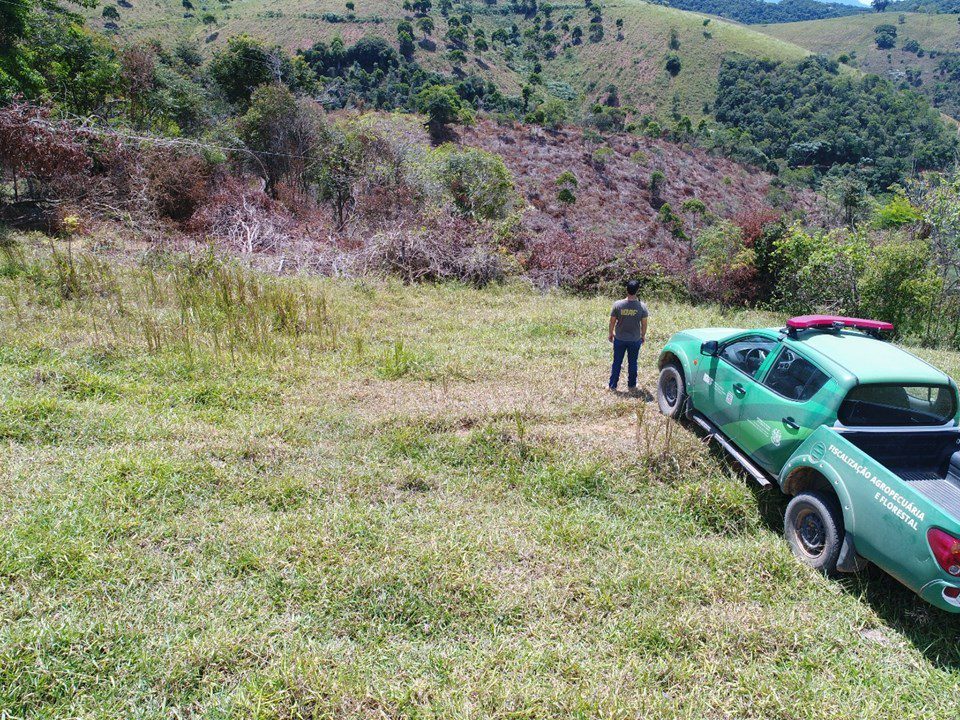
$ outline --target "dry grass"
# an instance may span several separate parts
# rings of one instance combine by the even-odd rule
[[[776,526],[783,502],[775,493],[758,491],[687,427],[665,424],[647,400],[609,394],[604,388],[608,348],[604,333],[609,299],[535,294],[522,287],[403,286],[398,283],[266,278],[214,263],[157,257],[136,267],[94,260],[67,286],[44,250],[29,248],[20,260],[3,262],[0,283],[0,717],[414,718],[439,717],[768,718],[933,717],[956,710],[958,624],[882,576],[831,582],[807,571],[790,556]],[[652,302],[652,338],[642,354],[641,385],[652,389],[656,349],[673,330],[690,325],[768,325],[770,316]],[[300,323],[282,323],[285,296],[304,308]],[[143,327],[148,319],[168,341],[153,346]],[[957,371],[958,355],[941,351],[934,359]]]

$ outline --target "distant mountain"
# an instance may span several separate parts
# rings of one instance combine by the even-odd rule
[[[766,2],[762,0],[662,0],[662,4],[682,10],[712,14],[747,24],[761,24],[806,21],[834,18],[859,14],[869,10],[854,0],[843,0],[839,2],[821,2],[817,0],[780,0],[780,2]],[[931,2],[946,0],[925,0]]]

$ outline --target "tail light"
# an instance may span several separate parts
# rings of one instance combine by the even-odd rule
[[[927,534],[928,542],[939,565],[949,574],[955,576],[960,576],[960,539],[936,528],[931,528]]]

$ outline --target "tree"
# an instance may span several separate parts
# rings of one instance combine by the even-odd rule
[[[0,104],[19,94],[29,99],[55,96],[61,106],[79,114],[87,114],[100,111],[118,88],[118,68],[115,50],[105,36],[84,30],[82,16],[66,9],[54,0],[10,0],[0,4]],[[76,5],[91,9],[96,3],[89,0],[80,0]]]
[[[596,43],[601,41],[604,36],[604,30],[602,22],[596,20],[592,20],[589,26],[589,37],[590,41]]]
[[[228,102],[242,105],[248,102],[254,89],[261,85],[282,80],[284,54],[278,49],[268,49],[262,42],[247,35],[243,34],[229,38],[226,47],[216,52],[209,65],[209,73],[215,83],[219,86]]]
[[[572,45],[578,45],[582,43],[583,31],[580,26],[576,26],[571,30]]]
[[[419,112],[426,116],[425,126],[429,129],[431,136],[435,141],[447,135],[451,124],[468,123],[473,122],[473,113],[463,102],[454,89],[447,85],[433,85],[423,89],[416,95],[416,105]]]
[[[342,230],[347,224],[347,213],[354,203],[356,185],[364,176],[368,144],[365,137],[348,125],[333,127],[320,147],[319,157],[310,169],[310,179],[317,188],[319,197],[332,202],[338,230]]]
[[[879,49],[889,49],[894,47],[896,43],[897,31],[896,25],[888,24],[882,24],[874,27],[875,37],[875,43]]]
[[[889,4],[889,0],[872,0],[871,3],[872,6],[877,13],[882,12],[886,9]]]
[[[425,37],[432,35],[435,28],[434,20],[430,16],[426,16],[419,19],[417,22],[418,27]]]
[[[346,9],[352,13],[355,9],[355,4],[352,0],[348,0],[345,4]]]
[[[454,46],[460,48],[465,47],[465,43],[469,33],[466,27],[459,24],[455,25],[448,25],[448,30],[446,36],[447,40]]]
[[[671,76],[676,76],[681,71],[682,67],[681,59],[678,54],[671,52],[666,55],[665,62],[665,68]]]
[[[255,169],[264,176],[266,192],[275,194],[278,184],[288,178],[303,189],[307,185],[307,170],[314,147],[322,132],[322,125],[311,104],[299,102],[288,88],[279,83],[259,86],[251,95],[249,109],[237,122],[238,135],[256,158]]]
[[[447,54],[448,59],[453,67],[459,70],[460,66],[467,62],[466,54],[461,49],[452,49]]]
[[[405,20],[398,23],[397,28],[399,48],[400,55],[408,60],[412,59],[415,49],[413,34],[414,32],[413,25],[408,21]]]
[[[489,49],[487,42],[483,37],[476,37],[474,43],[474,49],[477,54],[480,55],[485,51]]]
[[[102,12],[102,17],[109,20],[120,20],[120,14],[115,5],[105,5]]]
[[[678,33],[675,28],[671,28],[669,42],[669,49],[674,51],[680,49],[680,42]]]

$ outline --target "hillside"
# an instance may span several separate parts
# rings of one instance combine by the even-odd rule
[[[835,3],[824,0],[715,0],[664,0],[663,4],[680,9],[716,15],[747,24],[793,22],[848,16],[864,12],[866,8],[855,0],[844,0]]]
[[[648,401],[612,395],[602,389],[608,349],[603,333],[609,299],[540,294],[512,286],[477,291],[461,287],[269,277],[198,260],[150,255],[131,265],[72,246],[78,272],[67,295],[47,254],[21,235],[26,255],[5,258],[0,275],[3,473],[0,483],[0,618],[0,704],[11,717],[93,717],[346,718],[606,717],[883,718],[950,714],[959,677],[956,618],[934,610],[881,573],[832,582],[794,559],[779,530],[784,498],[751,485],[687,426],[665,424]],[[766,326],[783,318],[653,302],[650,341],[642,354],[641,385],[652,388],[657,347],[675,330],[695,325]],[[957,374],[960,355],[918,351]]]
[[[816,195],[808,191],[785,191],[772,186],[773,176],[697,149],[628,134],[613,135],[599,144],[572,127],[556,132],[516,125],[506,127],[485,121],[462,131],[461,142],[501,155],[514,177],[517,189],[527,204],[522,223],[531,240],[534,261],[541,257],[546,271],[571,266],[581,273],[628,251],[638,254],[648,264],[655,262],[671,274],[683,275],[690,259],[687,241],[679,241],[659,211],[664,201],[679,214],[684,231],[692,236],[705,222],[702,214],[688,209],[691,203],[702,202],[707,214],[732,220],[778,213],[796,213],[815,220],[821,208]],[[577,178],[576,201],[568,206],[558,201],[557,178],[569,171]],[[658,172],[663,174],[663,186],[653,198],[650,179]],[[566,239],[559,247],[550,247],[560,236]],[[566,258],[556,257],[561,246]]]
[[[864,72],[875,73],[890,79],[902,87],[914,89],[924,95],[939,109],[955,117],[960,116],[960,80],[940,71],[940,65],[960,48],[960,26],[957,15],[887,12],[846,18],[762,26],[755,28],[778,39],[797,44],[833,59],[845,55],[849,57],[848,64]],[[893,25],[897,32],[894,48],[882,49],[877,46],[875,28],[884,23]],[[912,40],[918,43],[923,53],[904,50],[904,45]]]
[[[559,37],[555,59],[541,51],[542,79],[549,92],[564,99],[593,101],[612,83],[618,86],[622,101],[664,118],[675,109],[697,120],[714,101],[716,75],[723,56],[728,53],[787,60],[804,57],[806,50],[740,25],[714,18],[705,26],[706,17],[636,0],[623,0],[602,5],[604,37],[596,43],[585,36],[581,45],[571,44],[570,33],[558,29],[563,25],[588,29],[592,12],[580,5],[558,5],[552,15]],[[352,15],[339,0],[269,0],[238,0],[222,5],[209,2],[186,12],[179,0],[123,1],[131,7],[118,6],[119,21],[104,19],[99,9],[90,13],[91,23],[96,29],[115,21],[120,40],[158,38],[170,47],[178,40],[198,41],[207,54],[221,47],[230,36],[242,33],[280,44],[291,51],[310,47],[315,42],[341,36],[348,44],[366,35],[376,35],[396,43],[396,24],[412,15],[404,11],[400,0],[358,0]],[[506,93],[517,95],[534,65],[521,57],[518,49],[510,60],[497,44],[480,56],[468,50],[463,71],[494,80]],[[489,39],[497,29],[508,29],[516,22],[524,31],[531,23],[502,4],[472,6],[473,27],[483,27]],[[441,39],[448,28],[445,18],[434,10],[434,51],[419,44],[413,58],[426,69],[449,73],[451,69]],[[677,32],[682,69],[674,78],[663,68],[672,29]],[[217,21],[205,26],[200,18],[209,12]],[[622,34],[615,25],[618,18],[623,20]]]

